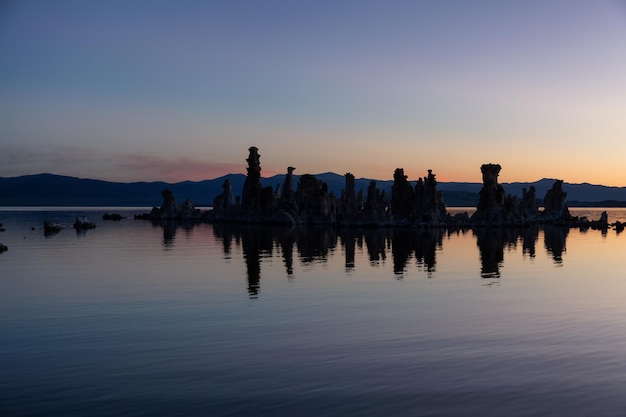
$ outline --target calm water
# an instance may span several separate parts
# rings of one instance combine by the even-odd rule
[[[132,220],[133,210],[122,212],[132,217],[119,222],[101,221],[102,210],[89,209],[40,211],[3,209],[0,219],[6,229],[0,239],[10,249],[0,255],[0,416],[164,416],[181,415],[238,416],[624,416],[626,412],[626,234],[570,229],[481,230],[455,233],[396,230],[243,227],[163,224]],[[79,234],[70,228],[46,237],[41,228],[44,218],[71,225],[76,214],[87,215],[98,227]],[[609,221],[626,220],[626,210],[609,210]],[[581,214],[599,219],[599,211]]]

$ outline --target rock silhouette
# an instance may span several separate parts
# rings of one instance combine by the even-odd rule
[[[263,188],[260,181],[261,175],[260,156],[256,147],[249,147],[249,157],[245,160],[248,162],[247,175],[243,188],[242,197],[242,212],[253,214],[260,211],[261,201],[261,196]]]
[[[196,208],[194,204],[190,199],[186,199],[182,205],[178,205],[175,197],[172,191],[168,189],[164,189],[161,193],[163,200],[160,207],[154,207],[149,214],[135,216],[135,218],[147,219],[155,221],[162,220],[183,220],[192,221],[205,219],[207,217],[201,210]]]
[[[546,195],[544,198],[544,210],[541,217],[546,221],[561,222],[568,222],[571,218],[566,202],[566,198],[567,194],[562,190],[563,180],[556,180],[551,189],[547,191]]]
[[[301,224],[326,224],[344,226],[437,228],[457,229],[461,228],[503,226],[527,226],[537,224],[550,224],[574,227],[590,227],[607,229],[609,225],[606,217],[592,223],[586,218],[579,219],[570,215],[566,202],[566,193],[562,190],[563,180],[557,180],[543,199],[544,211],[539,211],[535,188],[524,189],[521,201],[517,197],[506,193],[502,185],[497,182],[502,167],[498,164],[490,163],[481,166],[483,184],[476,209],[471,217],[466,213],[451,215],[447,213],[443,192],[437,190],[436,175],[429,169],[426,176],[417,180],[413,186],[402,168],[395,168],[390,197],[376,187],[376,181],[370,181],[364,202],[363,190],[355,190],[355,176],[351,173],[345,173],[345,187],[338,198],[328,188],[327,184],[310,174],[301,175],[294,189],[294,167],[289,166],[282,187],[263,187],[261,180],[261,168],[259,148],[251,146],[247,159],[247,174],[241,195],[233,199],[232,185],[227,179],[223,185],[223,193],[214,198],[212,210],[204,212],[197,209],[189,198],[179,207],[172,192],[167,189],[162,191],[163,202],[160,207],[154,207],[151,212],[137,217],[153,220],[187,220],[212,222],[274,224],[296,225]]]
[[[102,217],[103,220],[122,221],[121,220],[125,219],[125,217],[118,213],[104,213]]]
[[[431,171],[413,187],[401,167],[395,170],[390,203],[385,193],[377,188],[375,181],[370,182],[364,203],[363,190],[355,191],[355,176],[349,172],[345,174],[346,185],[339,198],[329,191],[327,184],[310,174],[301,175],[294,191],[293,166],[288,167],[282,188],[262,187],[260,155],[257,147],[250,147],[247,161],[247,176],[242,190],[241,203],[232,204],[232,187],[228,181],[223,184],[224,192],[215,198],[212,211],[208,215],[207,221],[220,222],[286,224],[326,224],[372,226],[400,226],[437,227],[444,226],[451,221],[456,224],[460,221],[447,215],[442,192],[437,192],[435,176]],[[160,209],[153,209],[152,218],[174,218],[178,215],[171,194],[165,190],[163,195],[164,201]]]
[[[232,187],[230,180],[226,179],[222,186],[224,190],[222,194],[218,195],[213,202],[213,213],[214,219],[222,221],[226,219],[225,216],[232,211],[232,207],[234,206],[233,200]]]
[[[506,194],[503,186],[498,183],[498,177],[502,167],[498,164],[490,164],[481,165],[481,170],[483,182],[483,186],[479,194],[480,196],[476,211],[471,218],[472,224],[478,226],[503,225],[507,224],[512,225],[519,224],[536,217],[536,213],[522,210],[522,209],[516,197]],[[525,205],[532,206],[529,202]]]

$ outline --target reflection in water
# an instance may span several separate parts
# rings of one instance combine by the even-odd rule
[[[299,256],[302,262],[309,263],[317,261],[326,262],[329,252],[337,247],[337,232],[335,228],[322,226],[311,226],[307,227],[292,229],[295,235],[295,239]]]
[[[232,242],[241,247],[247,267],[248,291],[251,298],[258,298],[261,274],[261,264],[263,257],[272,257],[274,247],[279,248],[288,278],[293,275],[293,253],[295,248],[299,261],[305,264],[318,262],[326,263],[330,255],[337,249],[340,241],[345,253],[345,267],[347,272],[355,268],[355,252],[357,247],[362,248],[365,242],[370,264],[375,265],[385,261],[388,251],[391,250],[395,274],[401,278],[410,259],[414,256],[418,266],[423,267],[430,275],[435,271],[436,257],[436,250],[442,246],[442,231],[438,229],[417,231],[406,229],[375,229],[337,228],[322,226],[311,226],[299,228],[280,227],[263,225],[247,225],[213,224],[214,236],[223,243],[225,258],[230,256]]]
[[[399,229],[394,231],[391,244],[393,259],[393,270],[396,275],[401,275],[404,271],[410,257],[413,245],[412,244],[412,234],[410,230],[406,229]]]
[[[430,279],[435,270],[436,258],[436,249],[442,247],[442,229],[422,229],[417,231],[406,229],[394,229],[391,242],[394,270],[395,275],[401,275],[405,272],[408,262],[414,252],[417,265],[423,267],[427,272]]]
[[[265,227],[247,227],[242,230],[242,246],[247,269],[248,291],[250,298],[257,298],[260,287],[261,258],[266,255],[271,257],[273,248],[273,236],[268,233],[269,229]]]
[[[358,241],[358,247],[362,247],[363,242],[362,239],[362,234],[353,228],[346,228],[341,230],[340,236],[341,240],[341,245],[345,252],[345,266],[346,272],[353,270],[355,266],[355,253]]]
[[[384,265],[389,252],[392,256],[394,276],[403,279],[409,264],[414,258],[418,268],[426,272],[430,279],[436,270],[437,252],[443,249],[443,236],[446,231],[441,229],[425,229],[415,230],[403,228],[337,228],[325,226],[292,227],[260,225],[213,224],[213,233],[223,246],[224,258],[230,258],[233,243],[242,250],[247,270],[248,293],[251,298],[257,298],[260,290],[261,266],[262,259],[274,257],[274,247],[282,257],[287,277],[294,275],[294,251],[296,251],[298,260],[304,264],[317,263],[326,263],[339,246],[345,254],[345,271],[349,272],[355,269],[356,249],[362,250],[364,245],[371,266]],[[484,278],[499,279],[504,260],[505,249],[514,250],[521,244],[523,257],[535,258],[539,227],[515,228],[497,228],[478,228],[472,230],[478,248],[481,265],[480,276]],[[557,265],[562,265],[569,228],[546,226],[543,230],[546,251]],[[177,227],[181,227],[190,235],[195,224],[166,221],[154,223],[163,228],[163,245],[168,248],[174,245]]]
[[[288,230],[289,229],[284,229],[283,233],[279,234],[277,242],[281,248],[283,261],[285,266],[286,272],[288,276],[293,276],[293,253],[295,242],[295,235]]]
[[[538,236],[539,230],[537,226],[525,228],[479,228],[472,230],[477,239],[481,263],[481,278],[500,278],[500,269],[504,260],[504,248],[515,249],[520,240],[522,244],[522,253],[532,258],[535,258],[535,247]]]
[[[503,228],[479,228],[474,230],[474,235],[476,236],[479,249],[481,265],[481,278],[500,278],[500,267],[504,259],[504,245]]]
[[[538,237],[539,229],[535,226],[531,227],[525,228],[521,230],[522,246],[523,254],[528,256],[533,259],[536,255],[535,247]]]
[[[390,238],[390,229],[366,229],[362,232],[364,237],[364,241],[366,245],[370,264],[374,265],[378,265],[381,261],[385,261],[386,257],[386,252],[387,242]]]
[[[283,249],[283,256],[288,275],[292,273],[293,267],[292,253],[293,241],[289,238],[288,228],[280,227],[273,227],[265,225],[237,225],[215,224],[213,227],[214,234],[223,244],[225,257],[229,257],[231,248],[231,243],[234,238],[237,246],[241,245],[243,252],[247,270],[247,287],[250,298],[257,298],[260,289],[261,267],[261,262],[262,258],[271,258],[273,255],[274,244],[275,240]]]
[[[164,220],[160,221],[152,221],[152,224],[155,228],[160,226],[163,230],[163,244],[166,249],[172,247],[174,244],[177,226],[178,226],[180,222],[173,220]]]
[[[161,227],[163,230],[163,240],[162,242],[166,250],[173,247],[175,242],[175,238],[177,233],[178,228],[182,228],[187,236],[191,236],[193,229],[200,223],[188,221],[181,221],[169,219],[165,220],[166,219],[158,221],[159,220],[151,221],[153,227]]]
[[[555,264],[562,264],[563,259],[561,258],[566,247],[566,239],[569,232],[568,228],[553,226],[545,226],[544,231],[544,241],[546,250],[552,257]]]

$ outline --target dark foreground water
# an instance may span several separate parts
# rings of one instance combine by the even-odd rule
[[[521,230],[497,229],[453,233],[424,231],[309,228],[301,229],[162,224],[127,219],[120,222],[101,221],[103,210],[51,211],[5,211],[0,211],[6,232],[0,232],[0,241],[10,248],[0,255],[0,416],[569,416],[622,416],[626,414],[626,235],[609,232],[533,228]],[[70,228],[46,237],[41,227],[45,218],[71,225],[76,214],[87,214],[98,226],[81,234]],[[626,220],[626,210],[609,211],[609,221]]]

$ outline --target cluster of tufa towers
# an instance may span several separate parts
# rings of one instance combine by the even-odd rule
[[[540,223],[578,225],[580,221],[570,215],[566,202],[566,194],[562,188],[563,181],[557,180],[544,198],[544,210],[540,212],[538,207],[535,188],[524,189],[521,202],[516,196],[507,195],[497,179],[502,166],[495,164],[485,164],[481,166],[483,185],[475,212],[471,217],[466,213],[451,215],[447,212],[442,192],[437,190],[436,176],[430,169],[425,177],[418,179],[414,185],[409,181],[402,168],[396,168],[390,196],[376,187],[376,181],[371,181],[364,195],[363,190],[356,192],[354,174],[345,173],[345,187],[339,196],[335,196],[324,182],[309,174],[301,175],[294,189],[294,167],[289,167],[282,188],[262,187],[260,157],[257,147],[249,147],[247,174],[241,197],[234,200],[230,181],[226,180],[223,185],[224,192],[214,199],[211,221],[254,223],[301,224],[333,224],[351,226],[461,227],[503,225],[520,225]]]

